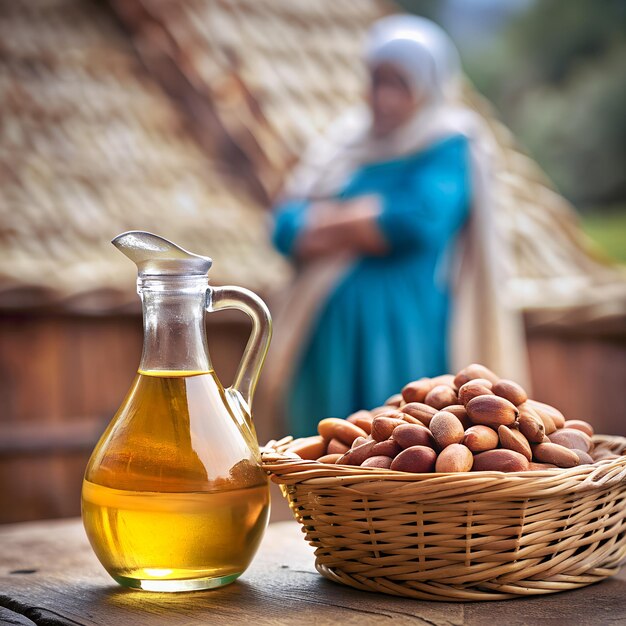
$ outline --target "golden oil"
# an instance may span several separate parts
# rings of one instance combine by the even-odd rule
[[[82,497],[83,522],[93,549],[107,571],[121,584],[150,590],[173,591],[216,587],[233,581],[247,568],[261,540],[269,515],[269,494],[267,478],[259,465],[258,446],[244,416],[237,416],[213,371],[189,372],[140,371],[126,399],[94,450],[86,471]]]

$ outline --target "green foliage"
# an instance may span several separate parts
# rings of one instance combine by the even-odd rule
[[[626,201],[626,71],[626,2],[619,0],[539,0],[511,21],[490,48],[473,55],[470,49],[465,54],[467,71],[477,85],[495,104],[505,121],[566,196],[581,206]]]
[[[406,12],[413,13],[432,20],[439,22],[438,16],[442,4],[441,0],[396,0],[398,5]]]
[[[612,202],[626,197],[626,73],[624,69],[624,51],[617,49],[604,54],[602,59],[582,63],[569,73],[566,82],[560,86],[546,85],[529,90],[513,121],[518,136],[531,152],[537,156],[559,188],[579,204],[586,205],[599,202]]]
[[[518,2],[512,3],[519,7],[504,24],[487,19],[497,10],[501,11],[508,0],[495,0],[490,4],[484,1],[475,4],[475,11],[484,17],[483,34],[458,40],[466,72],[479,90],[493,102],[503,119],[564,195],[580,207],[620,203],[626,206],[626,0],[533,0],[526,6]],[[403,8],[436,20],[445,28],[458,30],[471,6],[448,0],[399,0]]]
[[[605,252],[616,260],[626,264],[626,206],[614,207],[609,210],[597,211],[587,213],[582,216],[582,225],[589,236],[596,241]]]
[[[602,56],[616,39],[623,39],[624,35],[625,3],[621,0],[539,0],[532,5],[529,11],[520,14],[519,18],[513,22],[507,34],[516,66],[524,68],[534,83],[557,83],[567,79],[568,75],[580,60]]]

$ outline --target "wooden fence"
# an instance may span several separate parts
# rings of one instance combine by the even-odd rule
[[[133,378],[141,351],[141,318],[136,315],[97,316],[47,315],[39,313],[4,314],[0,315],[0,522],[78,515],[80,510],[79,494],[83,472],[92,448],[119,405]],[[569,417],[590,420],[601,433],[626,434],[626,337],[603,338],[535,332],[531,334],[529,342],[535,397],[560,407]],[[230,383],[247,338],[248,324],[244,317],[225,312],[213,315],[209,325],[209,343],[214,366],[224,384]],[[281,434],[280,427],[264,407],[261,395],[254,413],[260,442]]]

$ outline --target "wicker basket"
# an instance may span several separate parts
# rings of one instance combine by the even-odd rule
[[[596,450],[607,449],[621,457],[580,467],[507,474],[499,472],[452,474],[412,474],[369,468],[330,465],[292,458],[283,454],[291,438],[268,444],[263,453],[263,462],[273,481],[279,484],[316,555],[316,569],[327,578],[359,589],[421,599],[449,601],[493,600],[557,592],[585,586],[616,574],[626,552],[626,437],[595,436]]]

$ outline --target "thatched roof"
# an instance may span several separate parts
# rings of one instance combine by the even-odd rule
[[[360,40],[369,24],[390,7],[377,0],[184,0],[110,0],[131,36],[119,29],[106,8],[89,0],[19,0],[5,3],[0,11],[0,136],[0,305],[44,292],[48,298],[85,306],[91,293],[97,307],[109,307],[133,298],[132,267],[106,243],[115,233],[132,228],[152,229],[193,250],[214,256],[213,280],[241,284],[257,290],[282,282],[287,269],[268,244],[264,210],[310,139],[365,92]],[[623,271],[598,255],[577,224],[575,211],[551,186],[535,163],[520,151],[509,131],[497,120],[486,103],[470,87],[467,101],[484,116],[498,142],[497,166],[500,232],[509,241],[512,257],[511,303],[550,323],[593,321],[605,328],[607,320],[626,320],[626,291]],[[131,37],[144,66],[139,64],[130,45]],[[169,94],[169,98],[152,82],[156,80]]]
[[[126,35],[106,6],[87,0],[23,0],[3,2],[0,8],[0,248],[0,305],[4,308],[57,304],[76,309],[107,310],[136,301],[133,266],[108,243],[117,233],[131,229],[153,230],[192,250],[213,257],[212,282],[241,284],[260,292],[286,278],[287,266],[268,243],[266,216],[256,200],[240,188],[242,183],[229,177],[218,163],[199,148],[173,103],[151,79],[137,58]]]
[[[249,180],[261,200],[271,198],[280,187],[284,174],[297,160],[307,143],[350,105],[364,97],[365,69],[362,59],[363,36],[371,23],[392,8],[379,0],[178,0],[172,3],[153,0],[112,0],[112,4],[131,32],[138,50],[149,69],[175,97],[181,100],[195,126],[198,136],[209,146],[221,141],[220,150]]]

